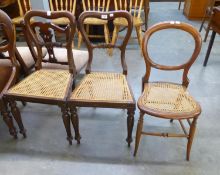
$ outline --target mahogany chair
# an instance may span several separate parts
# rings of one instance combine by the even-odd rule
[[[205,14],[202,21],[199,31],[200,33],[204,27],[205,31],[205,35],[204,40],[205,43],[208,37],[208,35],[211,29],[211,25],[210,24],[213,13],[213,8],[218,5],[220,5],[220,1],[218,0],[208,0],[208,2]],[[207,26],[205,26],[206,20],[207,22]]]
[[[66,104],[66,99],[72,88],[72,86],[76,73],[76,68],[74,62],[72,50],[72,42],[76,27],[76,22],[74,16],[69,12],[56,12],[34,11],[30,11],[25,14],[24,21],[29,40],[32,44],[31,49],[34,53],[37,59],[35,66],[36,70],[17,84],[8,90],[6,94],[7,99],[12,100],[20,100],[28,102],[47,104],[57,105],[61,108],[63,121],[64,125],[66,129],[68,143],[72,145],[72,139],[71,130],[69,130],[70,118]],[[42,52],[42,48],[47,47],[49,54],[48,62],[55,64],[61,63],[56,59],[56,53],[53,49],[61,47],[66,50],[66,59],[68,63],[68,70],[55,69],[51,69],[43,68],[42,61],[43,57]],[[38,21],[30,22],[33,17],[43,18],[47,20],[66,17],[65,18],[69,19],[69,24],[63,28],[60,27],[50,22],[44,22]],[[58,32],[63,35],[65,41],[61,42],[53,42],[52,40],[53,34]],[[62,62],[65,64],[67,62]]]
[[[104,30],[104,33],[105,43],[108,44],[110,43],[110,37],[108,25],[108,21],[104,19],[100,19],[88,18],[84,21],[84,23],[86,26],[86,31],[89,37],[94,38],[103,38],[103,35],[93,35],[89,34],[89,27],[90,25],[97,26],[103,26]],[[82,0],[83,7],[83,11],[91,11],[104,12],[108,12],[109,10],[110,0],[102,0],[102,3],[101,0]],[[79,32],[78,39],[78,48],[82,47],[81,46],[82,40],[82,36]]]
[[[138,101],[138,107],[140,110],[140,116],[137,127],[136,136],[136,140],[135,147],[134,156],[136,155],[139,145],[140,139],[142,134],[145,135],[167,137],[174,137],[187,138],[188,141],[187,146],[187,150],[186,159],[189,160],[190,156],[190,152],[196,128],[196,122],[201,112],[200,106],[193,98],[189,93],[187,89],[189,82],[187,74],[190,68],[198,56],[200,52],[202,43],[201,37],[197,30],[189,24],[177,22],[171,21],[173,22],[165,22],[159,23],[155,25],[148,29],[144,36],[143,43],[143,51],[146,67],[146,72],[142,80],[142,84],[143,92]],[[164,65],[159,64],[155,62],[150,58],[148,50],[148,43],[151,37],[154,33],[166,29],[175,29],[182,30],[190,34],[194,38],[195,42],[195,48],[191,57],[191,58],[181,65],[170,66]],[[176,120],[179,122],[183,130],[183,134],[166,133],[143,132],[143,122],[145,114],[163,119]],[[182,84],[178,84],[169,82],[149,82],[151,72],[151,68],[167,71],[172,71],[183,70]],[[186,120],[189,124],[190,128],[188,133],[187,129],[183,126],[183,120]]]
[[[15,54],[14,49],[15,51],[15,37],[14,28],[11,20],[6,13],[1,10],[0,11],[0,27],[2,30],[5,36],[3,37],[5,38],[7,42],[4,42],[0,44],[0,93],[0,111],[3,117],[3,119],[7,125],[9,129],[10,134],[15,138],[17,138],[17,132],[15,126],[14,128],[13,120],[9,112],[8,108],[8,104],[9,102],[14,119],[18,122],[20,130],[20,134],[21,132],[25,138],[26,137],[25,132],[22,121],[21,120],[19,111],[14,100],[8,101],[5,97],[4,95],[9,88],[15,83],[17,79],[19,74],[19,70],[18,65],[16,61]],[[8,57],[6,57],[1,53],[6,52],[8,53]]]
[[[120,1],[114,0],[115,10],[125,10],[129,11],[130,14],[132,14],[133,21],[133,25],[136,30],[138,42],[141,49],[142,48],[142,44],[141,46],[142,40],[142,26],[146,21],[148,19],[145,19],[145,22],[143,21],[141,17],[141,13],[144,3],[147,3],[143,1],[145,0],[118,0]],[[115,44],[117,40],[118,34],[121,26],[122,27],[127,27],[128,24],[126,20],[122,18],[118,18],[113,21],[114,27],[114,29],[112,39],[112,44]],[[148,11],[144,13],[149,13],[149,9]],[[112,49],[110,54],[112,55]]]
[[[70,96],[68,102],[69,107],[70,107],[72,123],[75,131],[75,138],[79,144],[80,140],[79,125],[78,116],[76,107],[90,107],[111,108],[128,109],[127,125],[127,129],[128,135],[126,140],[129,147],[132,140],[132,133],[134,121],[135,105],[135,100],[134,98],[126,77],[127,73],[127,68],[125,60],[125,53],[126,47],[132,31],[132,17],[128,12],[124,11],[116,11],[114,12],[85,12],[80,15],[79,20],[79,29],[84,39],[88,49],[89,53],[89,61],[86,70],[86,74],[83,79],[79,84],[74,90]],[[119,17],[123,17],[127,20],[128,26],[127,32],[121,45],[103,44],[92,44],[89,39],[84,27],[84,22],[86,19],[95,18],[99,19],[112,20]],[[91,66],[93,59],[93,50],[98,48],[118,48],[121,52],[121,61],[122,65],[123,73],[109,72],[95,72],[91,71]]]

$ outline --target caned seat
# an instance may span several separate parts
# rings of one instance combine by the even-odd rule
[[[143,93],[139,99],[138,101],[138,105],[141,110],[145,110],[149,111],[154,115],[158,115],[162,113],[164,113],[164,115],[165,119],[168,114],[170,119],[171,117],[172,119],[172,115],[179,118],[184,118],[190,115],[193,117],[194,115],[199,113],[200,107],[199,105],[193,98],[189,93],[186,87],[183,86],[178,84],[162,82],[158,82],[154,83],[147,83],[144,85],[144,89]]]
[[[127,26],[127,22],[126,19],[122,18],[118,18],[114,20],[114,24],[117,25],[123,26]],[[144,23],[142,19],[137,17],[133,17],[133,25],[136,26],[142,26]]]
[[[89,103],[91,102],[95,102],[122,103],[133,103],[133,99],[127,81],[126,76],[122,74],[116,73],[96,72],[92,72],[85,77],[76,88],[71,95],[70,100],[75,101],[73,100],[80,101],[85,101]]]
[[[86,70],[86,74],[70,95],[68,99],[68,105],[70,109],[72,122],[75,132],[75,138],[79,144],[81,137],[79,131],[79,121],[76,107],[89,107],[112,108],[127,109],[128,113],[127,122],[127,136],[126,140],[129,147],[132,140],[132,133],[134,121],[135,104],[135,100],[134,98],[126,77],[127,73],[127,68],[125,60],[125,52],[128,41],[132,31],[132,20],[131,16],[128,12],[124,11],[112,12],[107,13],[91,11],[82,13],[79,18],[79,29],[87,46],[89,53],[89,59]],[[105,43],[103,44],[92,44],[89,39],[89,37],[85,30],[84,25],[84,21],[89,18],[102,19],[103,15],[106,21],[115,20],[113,19],[122,17],[126,19],[128,24],[128,28],[125,36],[121,45],[113,45]],[[96,72],[91,71],[91,67],[93,58],[93,50],[99,48],[116,48],[120,49],[121,53],[121,61],[123,73],[111,72]]]
[[[18,100],[22,100],[28,102],[58,105],[61,109],[63,122],[65,127],[69,144],[72,144],[72,136],[70,128],[70,115],[69,117],[66,101],[68,95],[72,89],[74,79],[76,75],[76,67],[74,61],[72,50],[72,46],[73,38],[75,33],[76,25],[75,17],[71,13],[66,11],[56,12],[52,12],[48,15],[47,11],[35,11],[33,10],[26,13],[24,17],[24,27],[28,37],[26,37],[33,58],[36,58],[35,71],[26,77],[16,85],[9,89],[5,96],[9,99]],[[47,63],[58,64],[63,64],[68,66],[66,70],[54,69],[48,69],[43,67],[44,57],[47,57],[43,51],[46,47],[48,58]],[[59,18],[67,18],[69,21],[68,25],[63,28],[52,23],[51,22],[52,19],[56,19]],[[56,55],[55,49],[59,49],[61,47],[65,50],[66,54],[61,55],[66,58],[65,62],[60,62],[56,59]],[[64,36],[62,42],[52,42],[53,33],[55,34],[58,33]],[[32,17],[37,19],[33,22],[31,22]],[[48,22],[43,22],[38,19],[43,19]],[[39,32],[35,32],[37,28]]]
[[[45,69],[41,69],[41,70],[36,71],[26,78],[17,84],[8,91],[8,95],[18,96],[22,96],[39,98],[43,97],[44,98],[52,99],[65,100],[67,90],[68,91],[69,90],[72,78],[72,76],[69,72],[68,70],[55,70],[51,69],[49,70]]]
[[[187,146],[186,159],[189,160],[193,140],[196,128],[196,122],[201,112],[201,108],[200,106],[189,93],[187,89],[189,83],[188,74],[190,68],[195,61],[199,54],[201,49],[202,43],[201,37],[199,33],[195,28],[188,24],[175,21],[168,22],[159,23],[153,26],[146,31],[143,40],[143,52],[146,68],[146,72],[142,79],[142,93],[138,101],[138,107],[140,110],[140,116],[137,127],[135,145],[134,156],[136,156],[140,141],[141,135],[145,135],[167,137],[173,137],[188,138]],[[187,61],[180,65],[176,65],[172,66],[164,65],[157,63],[149,56],[149,50],[148,43],[151,37],[155,33],[161,30],[165,30],[166,29],[176,29],[181,30],[188,33],[194,39],[195,43],[195,47],[191,57]],[[168,119],[172,122],[176,119],[179,123],[183,131],[184,132],[179,134],[175,133],[167,133],[149,132],[143,131],[143,122],[145,114],[159,118]],[[182,83],[178,84],[171,82],[151,82],[149,81],[151,73],[152,68],[161,70],[166,71],[183,71],[182,79]],[[186,120],[189,125],[189,132],[184,125],[183,120]]]

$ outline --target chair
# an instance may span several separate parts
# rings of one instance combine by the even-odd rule
[[[67,11],[71,12],[75,17],[76,9],[76,0],[49,0],[49,4],[51,12],[52,11]],[[59,18],[57,19],[53,19],[52,22],[57,25],[64,25],[64,26],[68,24],[69,22],[67,18]]]
[[[186,159],[189,160],[190,156],[190,152],[196,128],[196,122],[201,112],[200,105],[188,94],[187,88],[189,81],[187,75],[190,68],[198,56],[200,52],[202,43],[200,35],[195,28],[190,25],[185,23],[175,22],[165,22],[159,23],[153,26],[145,33],[143,41],[143,51],[146,67],[146,72],[142,80],[142,87],[143,91],[142,95],[138,98],[138,107],[140,110],[140,116],[137,127],[136,136],[134,156],[136,155],[139,145],[140,139],[142,134],[145,135],[167,137],[174,137],[187,138],[188,141],[187,146],[187,150]],[[187,62],[181,65],[170,66],[158,64],[151,59],[148,54],[148,42],[150,38],[154,33],[164,29],[177,29],[182,30],[190,34],[194,38],[195,42],[195,48],[191,57]],[[164,119],[174,120],[178,120],[183,130],[183,134],[168,133],[144,132],[143,129],[143,119],[145,114]],[[150,72],[151,74],[151,68],[153,68],[166,71],[183,70],[182,84],[179,84],[167,82],[149,82]],[[190,125],[189,134],[183,124],[183,120],[186,120]]]
[[[66,103],[66,99],[69,92],[72,88],[73,82],[76,74],[76,70],[73,57],[72,48],[72,44],[74,33],[75,33],[76,23],[74,16],[69,12],[56,12],[34,11],[30,11],[26,13],[24,18],[24,22],[26,29],[27,34],[30,44],[32,42],[31,49],[37,59],[35,66],[36,70],[17,84],[8,90],[6,94],[7,99],[12,100],[22,100],[28,102],[48,104],[57,105],[61,108],[63,121],[64,125],[66,129],[68,143],[72,145],[72,137],[71,132],[72,131],[68,130],[70,123],[70,119],[67,108]],[[56,54],[53,49],[57,47],[62,47],[67,52],[62,56],[66,56],[67,63],[69,70],[49,69],[43,68],[42,61],[43,57],[42,52],[42,48],[47,48],[49,56],[47,62],[55,64],[61,63],[56,58]],[[45,22],[37,21],[31,22],[32,17],[38,17],[34,19],[42,18],[47,20],[66,17],[65,18],[69,19],[69,24],[63,28],[60,27],[50,22]],[[61,43],[55,42],[52,41],[53,33],[58,32],[64,36],[64,40],[66,40]],[[62,64],[67,64],[63,60]]]
[[[141,18],[141,11],[143,7],[144,3],[144,0],[123,0],[119,0],[121,1],[114,0],[115,10],[127,10],[132,14],[133,18],[133,25],[136,30],[138,41],[140,48],[142,48],[141,44],[142,42],[142,31],[141,27],[144,23],[144,22]],[[114,29],[112,39],[112,44],[115,44],[117,40],[118,34],[121,26],[122,27],[127,27],[128,24],[127,23],[125,19],[121,18],[118,18],[113,21],[114,27]],[[112,55],[112,49],[110,54]],[[150,11],[146,12],[149,13],[149,12]]]
[[[200,27],[199,32],[201,32],[203,28],[205,29],[205,33],[204,42],[206,42],[209,32],[211,28],[210,23],[213,12],[213,8],[217,5],[220,5],[220,1],[216,0],[209,0],[207,6],[206,11],[204,16]],[[207,26],[205,26],[205,23],[207,20],[208,22]]]
[[[79,125],[78,116],[76,107],[92,107],[109,108],[113,108],[128,109],[127,126],[128,135],[126,140],[129,147],[132,140],[132,132],[134,121],[135,101],[126,77],[127,73],[127,68],[125,60],[125,52],[128,41],[132,31],[132,20],[131,16],[128,12],[124,11],[119,12],[113,12],[109,13],[99,12],[85,12],[80,15],[79,20],[79,29],[84,39],[88,49],[89,53],[89,61],[86,70],[86,74],[83,79],[71,94],[68,100],[68,105],[70,109],[71,113],[71,118],[72,122],[75,132],[75,138],[79,144],[80,140]],[[94,18],[109,20],[120,17],[127,18],[128,29],[123,41],[122,45],[102,44],[92,44],[89,39],[87,34],[84,28],[84,20]],[[122,65],[123,73],[97,72],[91,72],[91,66],[93,58],[93,50],[97,48],[114,48],[112,47],[120,49],[121,53],[121,61]]]
[[[24,18],[24,16],[26,13],[27,12],[30,10],[31,10],[31,5],[30,0],[17,0],[18,5],[19,9],[19,16],[12,19],[13,24],[15,25],[15,30],[17,26],[20,27],[22,26],[21,23]]]
[[[15,35],[14,30],[11,19],[8,17],[6,13],[1,10],[0,11],[0,27],[2,30],[4,34],[7,41],[0,44],[0,97],[0,111],[3,117],[3,119],[7,125],[9,129],[9,133],[15,138],[17,138],[17,132],[15,127],[13,123],[13,119],[8,110],[8,104],[9,102],[14,119],[18,122],[20,130],[20,134],[21,132],[25,138],[26,137],[25,132],[22,121],[21,120],[19,111],[14,100],[8,101],[5,97],[4,95],[9,88],[15,83],[18,77],[19,73],[19,71],[15,56]],[[1,53],[4,52],[8,52],[8,57],[6,57]]]
[[[108,44],[110,43],[109,35],[110,37],[108,26],[108,21],[104,19],[99,19],[87,18],[84,22],[85,25],[87,25],[86,31],[89,37],[94,38],[103,38],[103,36],[101,35],[93,35],[89,34],[89,26],[92,25],[99,26],[103,26],[104,28],[104,33],[105,43]],[[82,0],[83,7],[83,11],[93,11],[104,12],[108,12],[109,10],[110,0],[102,0],[102,3],[101,0],[93,0],[91,3],[91,0]],[[80,33],[78,35],[78,48],[82,47],[81,46],[82,41],[82,37]]]

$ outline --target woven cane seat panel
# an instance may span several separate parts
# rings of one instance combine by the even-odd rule
[[[127,20],[124,18],[117,18],[113,21],[114,25],[124,26],[127,26],[128,24]],[[141,18],[135,17],[133,17],[133,26],[140,26],[144,24],[144,23]]]
[[[194,111],[198,108],[198,105],[195,100],[191,97],[186,89],[181,85],[174,84],[168,83],[147,83],[149,84],[145,84],[144,91],[138,102],[139,106],[143,105],[145,109],[151,109],[155,111],[165,112],[182,113],[190,113]]]
[[[133,102],[132,96],[128,86],[127,81],[125,75],[117,73],[103,73],[97,72],[99,73],[91,73],[87,75],[86,76],[79,85],[73,92],[70,99],[72,100],[76,100],[94,102],[103,102],[101,101],[109,102],[122,103]]]
[[[84,24],[98,25],[103,25],[108,23],[108,21],[106,20],[104,20],[96,18],[87,18],[84,20]]]
[[[69,83],[71,79],[71,75],[68,71],[62,70],[52,70],[42,69],[33,73],[13,87],[8,91],[8,94],[12,94],[21,96],[36,97],[43,97],[55,99],[64,99],[65,97],[66,91],[67,93]]]

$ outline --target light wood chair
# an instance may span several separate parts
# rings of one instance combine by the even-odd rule
[[[83,79],[79,84],[74,90],[70,96],[68,102],[68,106],[70,107],[72,123],[75,131],[75,138],[79,144],[80,143],[79,122],[76,107],[90,107],[113,108],[126,109],[128,110],[127,125],[127,130],[128,134],[126,140],[129,147],[132,140],[132,133],[134,121],[135,104],[135,100],[134,98],[126,77],[127,73],[127,68],[125,60],[125,55],[126,47],[132,31],[132,17],[128,12],[124,11],[111,12],[107,13],[101,12],[96,12],[85,12],[79,16],[79,29],[83,37],[88,49],[89,53],[89,61],[86,70],[86,74]],[[127,32],[125,36],[121,45],[103,44],[92,44],[89,39],[87,34],[84,28],[84,20],[94,18],[99,19],[112,20],[119,17],[122,17],[126,19],[128,28]],[[95,72],[91,71],[91,67],[93,59],[93,50],[97,48],[116,48],[120,49],[121,53],[121,61],[123,73],[109,72]]]
[[[9,129],[10,134],[15,138],[17,138],[17,132],[15,127],[13,123],[13,120],[9,112],[8,108],[8,104],[9,104],[11,108],[11,112],[14,118],[18,124],[20,129],[20,133],[25,137],[26,137],[25,130],[22,123],[19,110],[16,106],[16,102],[14,100],[8,101],[8,100],[5,96],[5,94],[10,87],[14,85],[14,84],[17,80],[19,75],[19,69],[18,65],[16,61],[15,52],[15,37],[14,28],[11,20],[6,13],[1,10],[0,11],[0,29],[2,29],[5,38],[7,42],[4,42],[0,44],[0,111],[3,117],[3,119],[7,125]],[[4,53],[7,52],[8,56],[3,55],[2,53]]]
[[[93,35],[89,34],[89,26],[93,25],[94,26],[103,26],[104,28],[104,33],[105,43],[108,44],[110,43],[110,36],[108,26],[108,21],[104,19],[87,18],[84,22],[84,23],[86,26],[86,31],[89,37],[94,38],[103,38],[103,35]],[[101,0],[82,0],[83,7],[83,11],[91,11],[104,12],[108,12],[109,10],[110,0],[102,0],[102,3]],[[80,33],[79,32],[78,39],[78,48],[82,47],[81,46],[82,41],[82,37]]]
[[[27,35],[30,43],[34,43],[31,45],[31,49],[37,59],[35,66],[36,71],[35,71],[11,88],[10,88],[6,94],[5,94],[8,100],[21,100],[27,102],[39,103],[57,105],[61,108],[63,121],[64,125],[66,129],[68,143],[72,145],[72,137],[71,130],[69,130],[70,118],[66,104],[66,99],[69,93],[71,92],[76,74],[76,68],[74,62],[72,50],[72,45],[73,37],[75,33],[76,26],[76,22],[75,18],[71,13],[66,11],[54,12],[49,13],[44,11],[28,11],[24,17],[24,22],[26,29]],[[43,68],[42,61],[43,59],[42,48],[46,47],[48,51],[48,58],[46,62],[56,64],[64,64],[68,66],[68,70],[55,69]],[[58,18],[65,18],[69,19],[69,24],[62,28],[50,22],[37,21],[38,18],[42,19],[43,17],[46,21]],[[66,50],[60,54],[67,57],[65,60],[60,61],[56,59],[56,53],[53,49],[58,47]],[[62,33],[64,37],[63,41],[58,43],[52,41],[53,33],[58,33],[56,32]],[[30,22],[33,17],[36,17],[34,22]]]
[[[19,9],[19,16],[12,19],[13,24],[14,24],[16,30],[16,27],[20,27],[22,26],[21,22],[23,21],[24,17],[24,16],[26,13],[27,12],[30,10],[31,10],[31,5],[30,0],[17,0],[18,5]]]
[[[213,8],[218,5],[220,5],[220,1],[218,0],[208,0],[206,11],[203,18],[199,31],[200,33],[204,27],[205,33],[204,42],[206,42],[210,31],[211,29],[210,23],[212,16],[213,12]],[[207,21],[207,27],[205,24]]]
[[[141,16],[141,12],[144,4],[144,0],[114,0],[115,10],[125,10],[129,11],[130,15],[131,13],[133,17],[133,25],[136,30],[138,42],[141,49],[142,52],[142,44],[141,46],[142,40],[142,26],[145,22],[142,20]],[[117,40],[120,27],[127,27],[127,23],[125,19],[121,18],[118,18],[113,21],[114,27],[114,29],[112,39],[112,44],[115,44]],[[112,55],[112,51],[111,49],[110,55]]]
[[[174,137],[187,138],[188,141],[187,146],[187,150],[186,159],[189,160],[190,156],[190,152],[196,128],[196,122],[201,112],[200,106],[189,93],[187,89],[189,82],[187,74],[190,68],[198,56],[200,52],[202,44],[201,36],[195,28],[190,25],[185,23],[175,22],[167,22],[159,23],[153,26],[145,33],[143,41],[143,53],[145,61],[146,67],[146,72],[142,80],[142,88],[143,92],[138,101],[138,107],[140,110],[140,116],[137,127],[135,147],[134,156],[136,155],[139,145],[140,139],[142,134],[145,135],[167,137]],[[190,34],[194,38],[195,42],[195,48],[191,57],[191,58],[181,65],[170,66],[164,65],[159,64],[153,61],[149,56],[148,47],[148,43],[151,37],[154,33],[164,29],[175,29],[182,30]],[[145,114],[163,119],[176,120],[180,123],[180,125],[183,130],[183,134],[169,133],[145,132],[143,130],[143,122]],[[183,70],[182,83],[183,84],[179,84],[167,82],[149,82],[151,72],[151,68],[159,69],[160,70],[172,71]],[[189,133],[183,124],[183,120],[186,120],[190,126]]]

